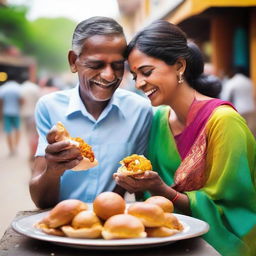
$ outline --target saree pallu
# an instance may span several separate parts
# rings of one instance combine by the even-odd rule
[[[186,193],[190,201],[191,215],[207,222],[210,226],[210,231],[202,237],[224,256],[256,255],[256,190],[255,185],[256,179],[255,175],[256,167],[256,145],[254,137],[248,128],[243,118],[232,108],[224,105],[216,108],[207,120],[198,135],[194,140],[195,144],[200,135],[206,139],[204,168],[205,176],[200,188],[188,191],[184,190],[182,192]],[[148,157],[151,161],[154,169],[168,185],[175,186],[175,176],[176,172],[184,162],[189,151],[182,158],[174,137],[171,132],[169,125],[169,116],[170,108],[163,106],[157,109],[154,116],[150,137],[148,152]],[[193,109],[191,109],[189,115],[190,124],[193,124],[196,115],[193,116]],[[188,124],[186,129],[190,129]],[[193,148],[194,143],[189,149]]]

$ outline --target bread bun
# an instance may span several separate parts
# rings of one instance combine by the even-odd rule
[[[76,238],[97,238],[101,237],[102,225],[99,219],[95,214],[94,212],[90,211],[80,211],[73,219],[71,225],[66,225],[61,227],[61,229],[65,234],[66,236]]]
[[[174,211],[174,207],[172,202],[168,199],[162,196],[153,196],[149,198],[144,202],[155,204],[159,206],[163,209],[164,212],[167,212],[172,213]]]
[[[57,204],[39,224],[44,224],[49,228],[56,228],[67,224],[71,222],[75,215],[79,213],[80,211],[87,210],[89,206],[85,203],[79,200],[73,199],[69,199],[67,200],[61,201],[61,202]]]
[[[180,231],[184,230],[182,225],[179,221],[178,218],[171,213],[164,213],[165,217],[165,221],[163,226],[168,227],[166,228],[174,229]]]
[[[65,236],[64,232],[59,228],[49,228],[46,224],[42,223],[38,222],[40,223],[36,223],[35,226],[36,228],[41,230],[45,233],[50,235],[61,236]]]
[[[114,215],[124,213],[126,205],[125,201],[119,194],[112,192],[103,192],[96,197],[93,203],[93,209],[96,215],[102,219],[105,220]]]
[[[135,217],[127,214],[119,214],[111,217],[106,221],[103,228],[102,235],[104,239],[116,239],[137,238],[141,238],[146,237],[146,233],[144,231],[144,227],[141,221]]]
[[[79,163],[78,165],[71,169],[71,170],[78,171],[83,170],[87,170],[94,167],[99,164],[98,163],[98,162],[95,158],[94,153],[91,146],[87,144],[84,140],[78,137],[75,138],[71,137],[69,133],[61,122],[57,122],[57,124],[53,126],[47,135],[47,139],[49,143],[51,143],[66,140],[64,141],[69,141],[70,145],[70,146],[66,147],[69,148],[73,146],[78,147],[80,151],[83,158]]]
[[[144,172],[148,171],[152,171],[152,167],[151,163],[145,156],[141,155],[134,154],[132,155],[127,157],[120,161],[121,166],[118,168],[117,173],[122,173],[123,175],[132,176],[136,176],[140,175],[141,176]]]
[[[157,205],[149,203],[142,202],[138,202],[129,206],[128,210],[127,208],[127,213],[136,217],[140,219],[146,228],[147,227],[158,227],[163,226],[165,219],[164,212],[161,207],[160,207]]]
[[[147,237],[166,237],[171,236],[178,233],[179,231],[175,229],[171,229],[166,227],[158,227],[154,228],[146,228]]]

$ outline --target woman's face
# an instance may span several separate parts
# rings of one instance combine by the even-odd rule
[[[176,64],[172,65],[168,65],[163,61],[159,59],[151,57],[134,48],[131,52],[128,58],[130,69],[136,83],[136,87],[144,92],[146,96],[150,99],[152,106],[165,105],[169,105],[175,97],[178,87],[178,83],[177,79],[178,75],[177,66]]]

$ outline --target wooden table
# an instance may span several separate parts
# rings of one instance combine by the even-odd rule
[[[34,239],[16,233],[10,226],[6,231],[2,238],[0,242],[0,255],[3,256],[74,256],[72,255],[80,256],[100,256],[104,255],[109,256],[153,256],[213,256],[221,255],[212,247],[206,241],[199,237],[190,239],[182,240],[168,245],[152,248],[147,249],[125,250],[108,250],[110,251],[95,250],[79,249],[67,247],[56,245],[52,243]],[[29,216],[39,212],[31,211],[24,211],[17,214],[16,218],[24,216]]]

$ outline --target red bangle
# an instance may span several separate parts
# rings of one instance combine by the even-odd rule
[[[173,203],[179,198],[180,194],[180,192],[179,194],[177,190],[176,193],[176,194],[172,200],[171,198],[172,203]]]

